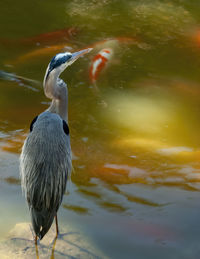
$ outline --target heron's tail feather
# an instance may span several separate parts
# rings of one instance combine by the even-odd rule
[[[40,211],[38,211],[32,207],[33,208],[30,208],[31,217],[33,228],[35,233],[40,239],[41,240],[48,231],[50,228],[52,224],[54,218],[56,214],[56,211],[52,212],[53,211],[49,212],[47,209]]]

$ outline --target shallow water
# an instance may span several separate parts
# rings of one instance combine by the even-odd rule
[[[33,118],[48,107],[50,101],[43,95],[42,82],[46,67],[52,56],[61,51],[66,44],[66,50],[73,51],[90,46],[94,48],[92,52],[75,63],[62,74],[62,79],[69,84],[69,123],[71,135],[71,144],[74,157],[73,161],[74,171],[59,212],[60,225],[69,224],[79,230],[82,235],[92,240],[93,244],[108,258],[173,258],[199,258],[199,228],[200,208],[199,204],[200,178],[200,122],[199,118],[200,108],[200,24],[200,6],[198,1],[117,1],[112,0],[98,1],[63,0],[56,3],[52,1],[45,2],[37,1],[33,4],[26,1],[1,1],[0,6],[1,13],[0,22],[1,39],[0,70],[36,81],[12,79],[2,76],[0,83],[0,203],[1,210],[0,223],[0,239],[5,238],[8,232],[17,223],[30,220],[27,207],[21,193],[19,177],[18,160],[23,142],[29,131],[29,125]],[[98,93],[89,78],[89,67],[94,56],[103,48],[112,48],[113,55],[106,68],[101,71],[96,83]],[[55,36],[49,39],[43,33],[74,27],[74,34],[66,38]]]

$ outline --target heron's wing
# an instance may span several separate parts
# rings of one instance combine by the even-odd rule
[[[37,127],[33,127],[33,131],[29,135],[25,141],[20,159],[20,168],[23,188],[27,199],[31,214],[33,226],[36,234],[41,238],[43,237],[50,227],[54,217],[62,201],[66,186],[67,178],[71,171],[71,152],[69,140],[69,136],[66,135],[63,129],[62,119],[61,122],[62,132],[57,128],[52,136],[52,132],[48,132],[48,129],[41,130],[37,133]]]

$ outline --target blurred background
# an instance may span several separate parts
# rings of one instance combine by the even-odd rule
[[[47,108],[50,102],[44,95],[42,85],[45,70],[51,58],[57,53],[67,51],[73,52],[83,48],[93,47],[93,51],[68,68],[60,77],[68,84],[69,94],[69,121],[74,170],[58,215],[61,226],[68,224],[77,228],[81,234],[92,240],[93,245],[99,249],[106,258],[167,258],[199,258],[200,196],[200,73],[200,3],[195,0],[140,0],[117,0],[89,1],[76,0],[22,1],[1,0],[0,5],[1,14],[0,21],[0,150],[0,240],[5,238],[10,229],[17,223],[30,220],[29,213],[21,192],[18,165],[18,160],[24,140],[28,133],[32,119]],[[111,51],[106,60],[102,58],[102,49]],[[102,64],[96,67],[97,60]]]

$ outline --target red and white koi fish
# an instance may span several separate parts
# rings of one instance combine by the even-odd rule
[[[113,53],[112,49],[109,48],[103,49],[93,58],[89,73],[91,83],[95,83],[99,75],[102,70],[106,66],[108,62],[111,58],[113,54]]]

